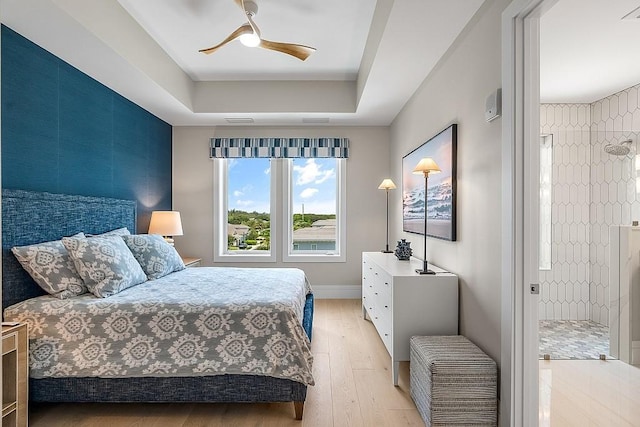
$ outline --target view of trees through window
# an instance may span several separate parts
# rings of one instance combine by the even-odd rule
[[[229,159],[227,166],[227,204],[228,208],[227,219],[228,251],[249,250],[269,251],[271,246],[270,220],[271,168],[270,159],[254,158]]]

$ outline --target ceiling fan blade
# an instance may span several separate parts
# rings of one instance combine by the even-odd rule
[[[230,42],[236,39],[243,34],[250,32],[254,32],[250,25],[245,23],[237,29],[226,38],[220,43],[216,45],[205,49],[201,49],[198,51],[206,54],[210,54],[214,52],[221,47]]]
[[[307,59],[316,49],[312,47],[296,44],[277,42],[261,39],[260,47],[266,49],[272,50],[287,54],[295,57],[303,61]]]

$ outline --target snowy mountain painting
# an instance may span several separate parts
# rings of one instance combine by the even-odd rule
[[[441,169],[440,173],[430,173],[428,179],[427,202],[427,235],[448,240],[455,240],[455,161],[457,129],[455,123],[403,158],[403,231],[424,234],[424,200],[425,182],[423,174],[412,174],[413,169],[423,157],[431,157]]]

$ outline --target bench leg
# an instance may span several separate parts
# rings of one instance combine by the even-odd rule
[[[302,420],[303,417],[304,401],[294,401],[295,418],[297,420]]]

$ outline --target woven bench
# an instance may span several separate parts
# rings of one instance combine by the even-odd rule
[[[410,340],[410,392],[420,414],[427,426],[473,425],[478,426],[497,426],[497,370],[496,363],[475,345],[463,336],[413,336]]]

